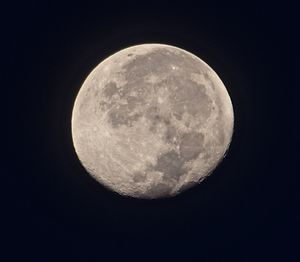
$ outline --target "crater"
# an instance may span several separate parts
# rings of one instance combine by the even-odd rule
[[[203,144],[204,140],[204,135],[201,133],[195,132],[185,133],[181,140],[179,147],[180,154],[181,158],[187,161],[197,158],[200,153],[204,150]]]

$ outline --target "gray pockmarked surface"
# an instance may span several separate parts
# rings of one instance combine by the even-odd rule
[[[188,52],[173,46],[158,44],[145,44],[128,48],[115,53],[97,66],[86,79],[78,94],[74,105],[72,117],[72,133],[75,150],[81,162],[90,175],[105,186],[123,195],[141,198],[157,198],[173,196],[197,184],[210,174],[225,155],[231,141],[234,121],[232,103],[224,85],[215,72],[202,60]]]

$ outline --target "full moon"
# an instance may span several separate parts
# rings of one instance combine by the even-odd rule
[[[106,187],[122,195],[137,198],[149,199],[171,197],[203,181],[216,167],[224,157],[232,139],[234,120],[233,107],[228,93],[224,85],[214,70],[202,60],[191,53],[177,47],[161,44],[141,44],[124,49],[112,55],[99,64],[88,76],[80,89],[75,101],[72,116],[72,136],[75,150],[80,161],[89,174]]]

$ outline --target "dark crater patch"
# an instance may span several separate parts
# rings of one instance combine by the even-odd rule
[[[180,154],[181,158],[187,161],[194,159],[204,150],[203,145],[204,135],[200,133],[196,132],[185,133],[181,140],[179,147]]]
[[[165,136],[166,142],[175,145],[173,144],[177,144],[176,142],[178,139],[178,134],[177,130],[174,126],[170,125],[166,125],[167,127],[166,133]],[[176,137],[176,141],[175,139]]]
[[[112,81],[108,83],[104,86],[104,90],[103,92],[104,96],[108,98],[109,99],[111,99],[113,96],[114,95],[118,93],[118,88],[116,83]]]
[[[164,122],[164,120],[162,116],[161,117],[160,109],[156,106],[152,106],[148,108],[145,113],[145,117],[149,120],[151,124],[150,123],[149,129],[152,133],[156,133],[157,129],[157,125],[162,122]]]
[[[109,121],[113,128],[117,128],[122,125],[125,125],[129,127],[133,126],[134,122],[135,122],[143,115],[140,113],[133,113],[132,110],[129,109],[128,105],[119,105],[119,108],[114,108],[109,111],[108,115]]]
[[[160,121],[161,119],[160,113],[160,109],[156,106],[151,106],[146,112],[146,117],[152,121],[155,122]]]
[[[173,150],[170,151],[165,153],[161,155],[158,159],[156,165],[152,167],[155,171],[159,171],[163,173],[166,180],[173,179],[178,180],[180,176],[186,172],[186,170],[184,170],[183,165],[184,164],[180,158],[177,152]]]
[[[139,183],[147,181],[146,180],[146,176],[145,174],[140,172],[137,172],[133,174],[133,180],[135,183]]]
[[[146,197],[149,198],[156,198],[169,196],[171,192],[172,188],[169,186],[163,183],[159,183],[156,185],[151,187],[145,194]]]
[[[129,81],[120,88],[120,94],[119,92],[120,97],[126,99],[131,96],[133,97],[137,97],[139,100],[143,100],[148,96],[150,91],[152,91],[151,89],[151,85],[145,82],[144,79],[136,78],[133,77],[133,78],[126,80]]]
[[[134,110],[137,106],[145,104],[144,103],[144,99],[140,99],[142,98],[135,96],[131,96],[131,95],[127,97],[127,101],[128,105],[127,105],[129,110]]]
[[[138,89],[137,91],[137,85],[130,83],[126,84],[120,88],[113,82],[109,82],[105,87],[104,91],[104,95],[108,98],[109,102],[102,101],[100,107],[104,111],[108,111],[108,119],[113,128],[117,128],[121,125],[125,125],[131,127],[134,123],[136,121],[142,116],[142,112],[139,112],[138,107],[142,106],[145,103],[144,96]],[[120,99],[127,99],[127,104],[120,104]],[[118,94],[118,97],[114,97],[115,94]],[[132,95],[134,91],[136,94]]]

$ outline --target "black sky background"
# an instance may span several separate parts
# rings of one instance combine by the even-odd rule
[[[111,3],[111,5],[99,1],[97,5],[77,4],[54,4],[37,2],[15,3],[5,6],[2,18],[2,49],[5,65],[2,88],[4,163],[2,167],[2,230],[1,261],[222,261],[299,261],[299,202],[296,140],[292,138],[296,133],[298,118],[292,115],[298,105],[294,102],[298,82],[295,78],[298,54],[296,50],[296,17],[292,7],[263,5],[257,7],[231,8],[205,8],[201,2],[196,5],[170,3],[166,5],[142,2],[137,5]],[[124,198],[102,187],[88,175],[77,159],[72,143],[70,123],[73,104],[79,88],[91,70],[106,57],[119,50],[132,45],[151,42],[164,43],[180,47],[200,57],[216,71],[226,86],[233,102],[235,114],[235,130],[231,147],[225,159],[213,174],[200,185],[171,199],[146,201]]]

